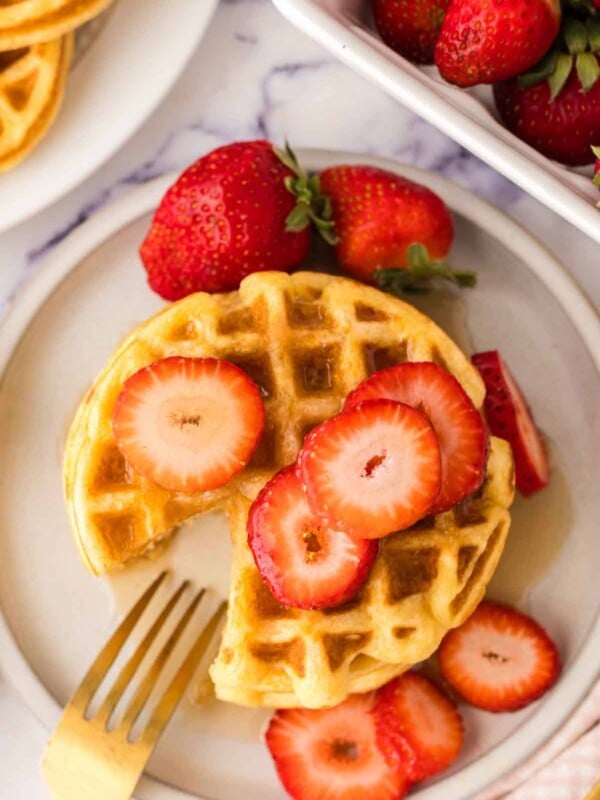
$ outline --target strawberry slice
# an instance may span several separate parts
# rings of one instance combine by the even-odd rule
[[[458,757],[464,736],[462,719],[454,702],[429,679],[415,671],[409,671],[389,683],[380,690],[375,710],[378,743],[389,764],[413,781],[423,780],[447,768]]]
[[[377,553],[377,542],[353,539],[346,533],[329,528],[310,510],[301,481],[293,465],[282,470],[265,486],[252,505],[248,516],[248,543],[262,577],[278,601],[283,605],[300,608],[315,609],[339,605],[354,596],[367,577]]]
[[[307,491],[308,500],[313,511],[329,525],[359,538],[378,538],[410,526],[427,514],[439,491],[441,479],[441,458],[437,437],[426,416],[410,406],[388,400],[369,400],[322,423],[308,435],[298,459],[298,467]]]
[[[430,420],[439,441],[442,463],[442,481],[440,493],[429,513],[438,513],[447,510],[479,488],[485,476],[487,449],[487,435],[482,418],[457,380],[443,368],[432,362],[406,362],[375,373],[358,386],[346,399],[345,409],[352,408],[366,400],[377,398],[383,398],[405,403],[424,412]]]
[[[512,447],[515,463],[516,486],[523,495],[528,496],[544,488],[549,482],[549,468],[543,442],[534,422],[529,408],[513,376],[497,351],[489,351],[473,355],[472,362],[480,373],[487,390],[484,407],[490,429],[493,434],[508,441]]]
[[[283,786],[293,800],[400,800],[405,796],[409,783],[403,775],[389,766],[377,746],[373,709],[375,700],[373,693],[354,695],[336,707],[321,710],[293,709],[280,710],[273,716],[266,734],[266,742]]]
[[[189,493],[213,489],[224,484],[248,463],[261,437],[264,424],[264,409],[258,388],[243,371],[231,363],[211,358],[185,358],[176,356],[157,361],[138,371],[126,380],[116,402],[112,423],[115,440],[126,460],[135,471],[167,489]]]
[[[468,702],[480,708],[496,712],[518,710],[539,698],[555,683],[560,671],[560,662],[556,647],[544,629],[530,617],[507,606],[486,601],[481,603],[466,623],[446,635],[438,652],[441,670],[448,683]]]

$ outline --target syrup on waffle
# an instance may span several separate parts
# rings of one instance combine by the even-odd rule
[[[218,696],[243,704],[326,706],[338,702],[348,694],[377,686],[433,652],[446,629],[459,624],[477,604],[501,554],[509,523],[508,508],[512,499],[512,462],[509,447],[493,439],[488,477],[480,497],[385,540],[371,577],[357,598],[344,608],[322,612],[281,610],[263,585],[246,544],[246,516],[250,501],[277,470],[294,461],[304,437],[311,428],[339,411],[349,391],[373,371],[407,360],[436,362],[455,375],[478,408],[485,394],[480,378],[463,353],[429,318],[397,299],[347,279],[314,273],[274,273],[253,274],[243,281],[239,291],[223,295],[195,294],[175,303],[136,329],[119,347],[80,406],[68,438],[65,461],[65,485],[67,505],[82,559],[91,572],[100,573],[119,567],[129,559],[141,555],[185,519],[204,510],[221,507],[229,514],[234,550],[230,609],[221,651],[211,671]],[[131,472],[112,438],[111,420],[114,404],[125,379],[145,365],[170,355],[219,357],[236,363],[258,384],[265,403],[266,423],[262,442],[246,470],[219,490],[188,496],[167,491]]]

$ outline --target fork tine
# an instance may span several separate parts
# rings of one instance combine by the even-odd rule
[[[159,587],[167,575],[167,571],[163,571],[152,583],[133,607],[109,640],[89,669],[80,685],[71,699],[70,704],[77,706],[85,705],[82,711],[84,713],[104,677],[114,662],[131,632],[151,601]]]
[[[153,689],[165,664],[180,638],[195,610],[205,593],[205,589],[201,589],[196,595],[182,616],[176,627],[158,655],[148,670],[118,726],[121,733],[132,728]]]
[[[141,742],[147,746],[152,746],[171,717],[198,665],[213,637],[227,606],[227,602],[222,602],[219,606],[198,638],[153,712],[140,738]]]
[[[101,706],[96,716],[96,720],[102,725],[106,722],[119,701],[153,642],[181,596],[189,584],[186,579],[173,594],[161,613],[136,649],[134,653],[122,669]]]

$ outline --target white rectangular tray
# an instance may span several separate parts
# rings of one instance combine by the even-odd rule
[[[278,9],[294,24],[352,68],[375,83],[407,107],[431,123],[600,243],[600,209],[596,207],[600,194],[591,181],[591,169],[584,172],[567,168],[542,156],[503,127],[495,117],[490,86],[468,90],[460,89],[442,81],[434,67],[418,68],[394,52],[380,40],[371,21],[368,0],[273,0]]]

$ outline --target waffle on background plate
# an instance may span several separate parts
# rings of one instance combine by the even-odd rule
[[[113,0],[0,0],[0,173],[17,165],[31,152],[47,133],[61,105],[72,59],[75,29],[87,22],[106,8]]]
[[[480,491],[454,509],[383,540],[372,573],[357,597],[342,607],[319,612],[282,608],[263,584],[246,543],[246,517],[250,502],[275,471],[294,461],[307,431],[339,411],[348,392],[373,371],[403,361],[435,361],[455,375],[478,408],[485,394],[479,375],[456,345],[426,316],[402,301],[350,280],[311,272],[255,273],[243,281],[238,292],[220,295],[194,294],[172,305],[135,329],[121,344],[80,405],[68,436],[64,470],[66,502],[80,554],[88,569],[97,574],[117,568],[147,551],[188,517],[220,507],[228,515],[234,548],[228,617],[219,654],[210,671],[218,697],[240,704],[319,707],[338,703],[350,693],[377,687],[433,652],[448,629],[461,623],[477,606],[502,552],[510,521],[508,510],[513,498],[513,466],[509,445],[493,437],[486,480]],[[115,401],[127,377],[153,361],[172,355],[219,357],[236,363],[258,384],[265,403],[266,421],[262,441],[247,469],[220,489],[195,495],[182,495],[161,488],[129,469],[113,439],[111,421]]]

